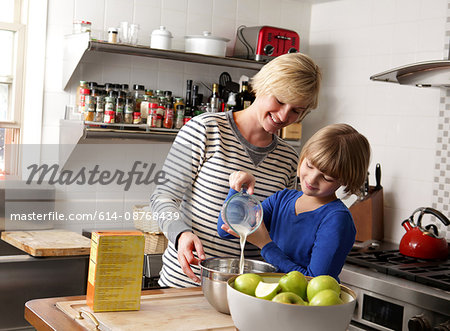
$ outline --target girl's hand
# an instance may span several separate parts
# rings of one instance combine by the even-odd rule
[[[254,176],[244,171],[236,171],[231,174],[229,178],[229,183],[231,188],[237,191],[241,191],[243,185],[247,185],[247,193],[249,194],[253,194],[256,181]]]
[[[221,229],[234,236],[239,238],[239,235],[232,230],[228,225],[224,223],[221,227]]]
[[[272,241],[266,227],[265,226],[264,222],[262,222],[258,229],[247,237],[247,241],[251,243],[261,249],[267,244],[271,242]]]

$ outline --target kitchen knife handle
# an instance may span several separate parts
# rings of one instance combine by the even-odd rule
[[[376,166],[375,174],[376,180],[376,189],[380,189],[382,188],[381,183],[381,167],[379,163],[377,163]]]

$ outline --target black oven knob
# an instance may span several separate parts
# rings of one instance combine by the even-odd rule
[[[297,53],[298,52],[296,48],[292,47],[288,50],[288,53]]]
[[[423,314],[422,314],[411,317],[408,321],[408,330],[411,331],[432,331],[431,326],[429,322],[425,317]]]
[[[274,47],[270,44],[267,44],[264,48],[264,52],[266,55],[270,56],[272,55],[274,51]]]

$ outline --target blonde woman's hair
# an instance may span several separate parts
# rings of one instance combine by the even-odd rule
[[[298,171],[303,160],[307,158],[311,164],[325,174],[338,180],[341,185],[345,186],[344,193],[360,195],[362,186],[365,181],[370,160],[370,145],[366,137],[361,134],[348,124],[333,124],[325,127],[316,132],[306,143],[302,149],[300,156],[300,161]]]
[[[321,74],[319,67],[315,64],[311,58],[304,54],[300,53],[289,53],[277,57],[264,66],[251,80],[252,88],[256,96],[261,95],[271,95],[275,96],[284,103],[290,103],[295,104],[300,101],[308,103],[309,109],[313,109],[317,108],[319,91],[320,90]]]

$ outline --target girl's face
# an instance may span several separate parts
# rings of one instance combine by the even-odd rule
[[[326,198],[335,196],[335,192],[341,185],[338,180],[325,174],[311,164],[307,158],[304,158],[302,162],[298,171],[298,175],[300,180],[302,190],[305,195],[312,196],[319,198]]]
[[[282,101],[271,95],[262,95],[257,97],[258,107],[258,121],[267,133],[275,134],[280,129],[294,123],[301,116],[308,111],[308,104],[301,102],[295,105],[293,104],[283,103]]]

